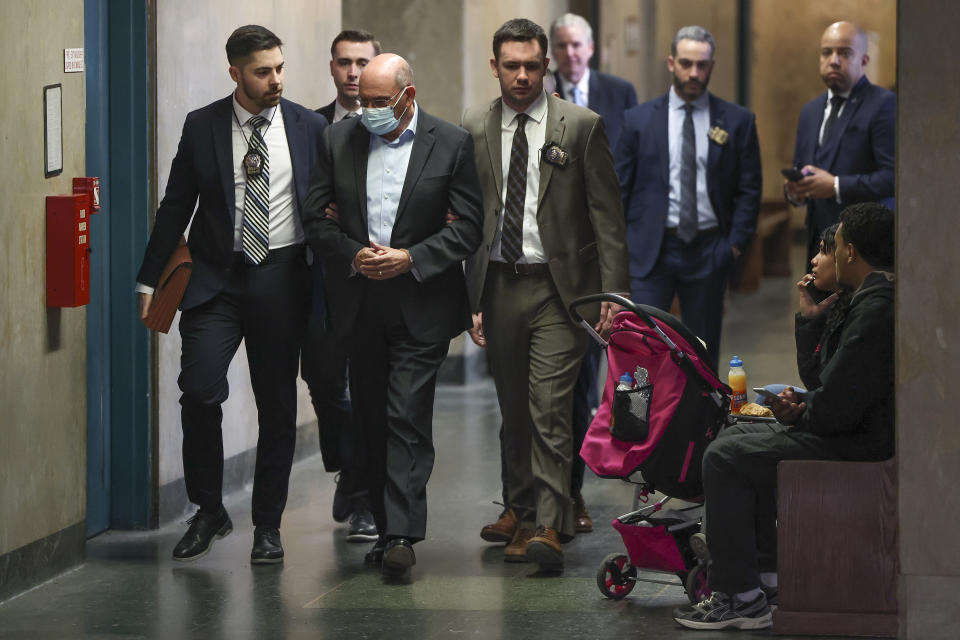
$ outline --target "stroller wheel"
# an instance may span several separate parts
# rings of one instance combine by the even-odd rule
[[[703,566],[697,565],[690,570],[685,581],[684,585],[687,596],[691,603],[695,604],[710,596],[711,591],[708,585],[708,573]]]
[[[631,592],[635,585],[636,577],[636,568],[630,565],[628,557],[624,554],[612,553],[604,559],[597,571],[596,577],[598,587],[605,597],[617,600],[624,598]]]

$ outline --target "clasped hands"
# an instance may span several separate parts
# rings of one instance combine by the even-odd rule
[[[829,172],[812,165],[806,165],[800,170],[806,175],[803,179],[796,181],[784,180],[784,187],[785,193],[788,199],[799,202],[806,198],[827,199],[835,197],[834,186],[834,175]]]

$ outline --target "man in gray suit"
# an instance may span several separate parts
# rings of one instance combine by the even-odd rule
[[[546,34],[530,20],[516,19],[506,23],[494,34],[491,67],[501,86],[501,98],[464,114],[463,123],[474,139],[486,210],[482,246],[466,265],[475,324],[470,337],[488,351],[503,419],[502,442],[508,506],[519,522],[505,551],[505,561],[536,561],[543,570],[562,570],[564,562],[562,543],[573,538],[574,522],[570,490],[572,450],[571,395],[589,336],[573,322],[566,308],[574,298],[603,291],[624,293],[629,287],[624,225],[617,180],[602,120],[596,113],[544,93],[543,84],[548,63]],[[617,307],[605,303],[581,308],[581,314],[601,332],[608,330]]]
[[[470,136],[464,130],[425,113],[416,102],[411,68],[399,55],[383,54],[370,61],[360,79],[359,98],[364,115],[330,127],[324,136],[305,205],[304,229],[312,249],[324,258],[333,329],[347,343],[355,416],[365,440],[369,498],[380,537],[367,559],[381,562],[385,577],[400,576],[416,562],[412,544],[424,538],[426,530],[426,484],[433,467],[432,418],[436,373],[445,358],[450,340],[472,324],[461,262],[478,248],[482,235],[481,194]],[[337,217],[327,217],[325,209],[336,202]]]

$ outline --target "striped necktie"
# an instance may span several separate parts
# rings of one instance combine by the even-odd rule
[[[529,116],[524,113],[520,113],[516,116],[517,124],[513,139],[507,179],[508,183],[504,218],[501,237],[501,255],[504,261],[511,264],[517,262],[522,255],[523,234],[522,229],[526,190],[528,153],[528,142],[524,130],[525,122]]]
[[[269,158],[267,146],[259,128],[268,122],[262,116],[254,115],[247,122],[253,130],[249,140],[249,152],[257,152],[262,158],[262,170],[257,174],[247,174],[242,225],[242,248],[244,256],[253,264],[259,264],[266,258],[269,248]]]

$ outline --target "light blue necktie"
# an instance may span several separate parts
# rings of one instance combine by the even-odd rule
[[[581,91],[576,85],[572,86],[570,91],[572,100],[571,101],[575,104],[579,106],[584,106],[583,96]]]

